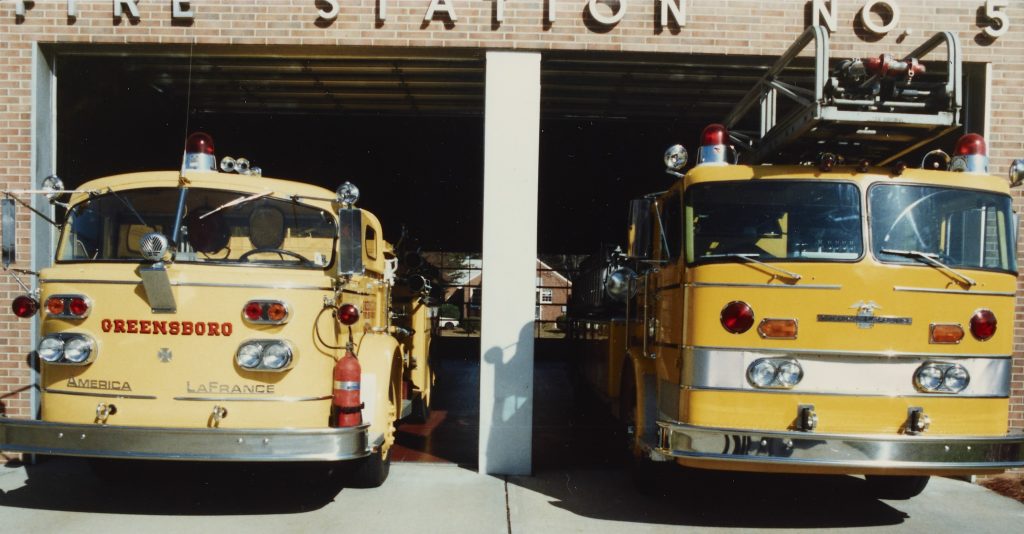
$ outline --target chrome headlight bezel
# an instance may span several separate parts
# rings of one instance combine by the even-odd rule
[[[98,345],[92,337],[82,333],[57,333],[44,336],[37,345],[36,353],[40,360],[52,365],[85,366],[94,362],[98,353]],[[67,357],[69,344],[76,348],[80,354],[85,353],[82,357],[76,356],[76,361]]]
[[[236,351],[235,360],[236,365],[242,370],[247,371],[274,372],[283,372],[292,368],[296,360],[296,352],[293,344],[287,340],[275,339],[255,339],[242,342]],[[253,350],[258,351],[258,362],[255,366],[243,365],[242,361],[243,355],[250,355]],[[274,360],[268,361],[268,353],[273,357],[277,351],[284,351],[283,355],[277,356],[282,363],[274,365]]]
[[[802,367],[797,360],[788,358],[761,358],[752,362],[747,369],[746,375],[748,383],[756,389],[791,389],[800,383],[804,375]],[[787,369],[783,373],[783,368]]]
[[[922,364],[915,370],[913,380],[915,388],[922,393],[946,394],[957,394],[967,389],[970,383],[970,373],[965,367],[958,363],[953,363],[928,361]],[[960,377],[955,381],[950,381],[954,377]]]

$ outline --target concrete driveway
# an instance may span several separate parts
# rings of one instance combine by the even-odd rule
[[[684,471],[668,474],[660,485],[644,493],[637,492],[622,466],[542,471],[531,477],[491,477],[453,464],[396,463],[386,484],[377,490],[349,489],[318,479],[316,470],[262,466],[179,464],[153,469],[141,468],[129,471],[136,483],[113,482],[98,478],[83,460],[54,458],[33,466],[10,466],[0,469],[0,530],[7,532],[150,532],[164,534],[180,532],[298,532],[493,533],[578,532],[595,533],[678,532],[680,528],[721,531],[750,531],[770,528],[779,532],[829,528],[851,531],[1007,533],[1019,530],[1024,521],[1024,505],[963,481],[935,478],[921,496],[909,501],[881,501],[861,496],[862,480],[852,477],[808,477],[711,474]]]

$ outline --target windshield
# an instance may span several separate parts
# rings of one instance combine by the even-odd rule
[[[873,251],[876,257],[885,262],[921,264],[920,253],[927,255],[951,267],[960,268],[993,269],[1017,272],[1011,197],[1005,195],[961,189],[911,185],[880,184],[870,188],[868,196]]]
[[[686,194],[686,254],[688,262],[722,261],[740,255],[756,258],[761,261],[781,260],[792,261],[846,261],[859,259],[863,251],[860,198],[857,187],[849,182],[756,181],[704,183],[690,187]]]
[[[329,212],[295,202],[231,191],[191,188],[188,192],[186,209],[181,231],[181,246],[174,261],[228,264],[260,264],[323,269],[332,262],[336,230],[335,221]],[[57,257],[57,261],[119,261],[138,262],[141,258],[139,247],[141,237],[150,232],[159,232],[170,238],[178,200],[178,188],[150,188],[101,194],[77,204],[70,209]]]

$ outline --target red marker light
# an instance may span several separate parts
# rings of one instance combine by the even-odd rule
[[[703,130],[701,138],[701,146],[718,145],[723,145],[727,144],[729,137],[728,130],[724,125],[715,123],[709,125]]]
[[[87,314],[89,310],[88,302],[84,298],[78,297],[74,297],[69,300],[68,309],[72,315],[81,317]]]
[[[212,155],[215,153],[213,140],[211,136],[205,133],[197,132],[190,135],[187,139],[185,147],[185,152],[190,153],[198,153]]]
[[[22,295],[14,298],[12,305],[12,310],[15,315],[20,318],[26,318],[34,316],[38,312],[39,304],[34,298],[26,295]]]
[[[970,329],[973,335],[979,340],[984,341],[990,339],[995,334],[997,326],[997,321],[993,312],[987,309],[980,309],[971,317],[970,324]]]
[[[353,304],[344,304],[338,309],[337,316],[338,320],[344,325],[350,326],[356,323],[359,319],[359,310]]]
[[[738,334],[745,332],[750,329],[754,322],[754,313],[751,307],[743,301],[733,301],[726,305],[721,312],[720,321],[724,328],[731,333]]]
[[[954,151],[954,155],[967,156],[976,155],[987,156],[987,145],[983,136],[974,133],[970,133],[961,137],[957,143]]]
[[[254,321],[261,320],[263,313],[263,308],[260,302],[253,301],[246,304],[243,310],[243,313],[246,319]]]

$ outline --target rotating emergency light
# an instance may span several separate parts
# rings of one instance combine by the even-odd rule
[[[212,137],[205,133],[197,132],[192,134],[187,138],[185,146],[185,151],[183,159],[182,172],[187,171],[217,171],[217,161],[214,152],[214,145]]]
[[[987,153],[987,145],[985,139],[979,134],[970,133],[963,136],[957,141],[956,145],[950,166],[950,170],[956,172],[981,173],[988,173],[989,159]]]

